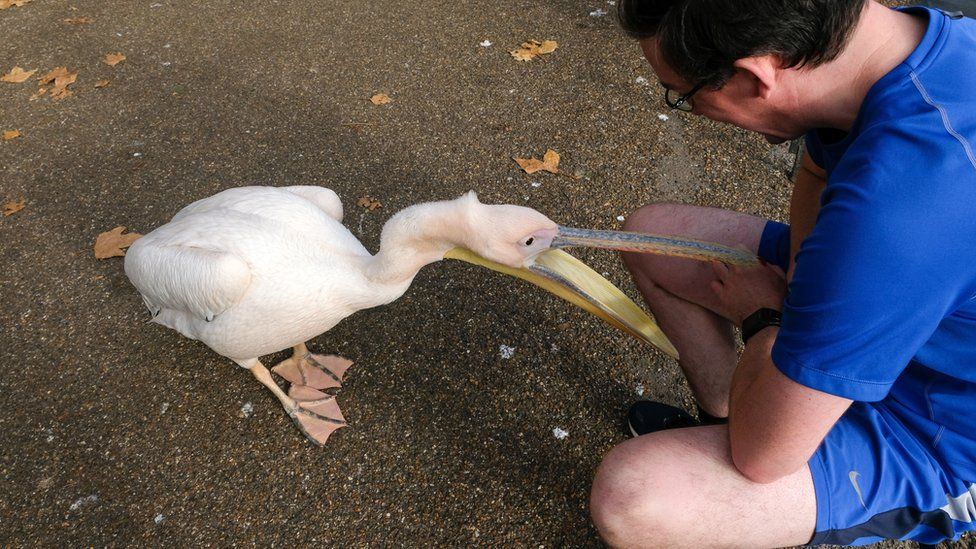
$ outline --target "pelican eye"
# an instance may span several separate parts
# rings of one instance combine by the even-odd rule
[[[525,241],[524,245],[529,246],[534,242],[534,237],[530,237]]]

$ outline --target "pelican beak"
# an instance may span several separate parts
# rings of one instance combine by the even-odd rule
[[[630,232],[572,228],[560,226],[551,246],[553,248],[563,248],[576,246],[602,248],[628,252],[649,253],[688,258],[703,261],[717,260],[730,265],[758,265],[758,258],[750,252],[710,242],[670,236]]]
[[[538,254],[530,267],[513,268],[490,261],[464,248],[454,248],[445,254],[445,258],[457,259],[481,266],[528,281],[574,304],[640,340],[651,344],[674,358],[678,358],[678,352],[652,319],[620,290],[588,266],[562,250],[550,249]]]

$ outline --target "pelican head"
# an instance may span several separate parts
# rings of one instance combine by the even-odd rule
[[[455,240],[464,244],[451,249],[443,257],[466,261],[528,281],[580,307],[608,323],[660,349],[673,357],[677,357],[677,351],[649,316],[615,286],[595,271],[565,252],[554,247],[560,234],[560,227],[546,216],[530,208],[512,205],[489,205],[480,203],[473,191],[457,200],[464,204],[466,234],[455,235]]]
[[[559,225],[536,210],[522,206],[482,204],[473,190],[460,199],[465,203],[465,212],[467,220],[468,235],[459,235],[459,239],[465,243],[466,247],[483,258],[511,268],[529,267],[540,253],[550,249],[559,232]]]

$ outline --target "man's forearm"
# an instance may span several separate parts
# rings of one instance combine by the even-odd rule
[[[781,373],[772,360],[771,353],[779,328],[769,327],[758,332],[749,340],[739,362],[731,384],[729,432],[733,463],[743,475],[753,481],[763,483],[772,482],[802,468],[835,422],[851,404],[850,400],[828,394],[800,385]]]
[[[768,370],[767,363],[772,364],[770,354],[778,328],[771,327],[762,330],[754,335],[744,349],[731,381],[729,409],[729,431],[733,460],[737,468],[750,479],[759,482],[767,482],[779,477],[775,472],[781,468],[764,457],[770,444],[770,430],[766,427],[770,424],[760,415],[764,407],[758,404],[762,401],[761,388],[763,382],[764,372]]]

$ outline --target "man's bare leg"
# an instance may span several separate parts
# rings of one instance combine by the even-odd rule
[[[816,499],[808,467],[769,484],[758,484],[748,480],[732,464],[726,425],[661,431],[632,439],[614,448],[599,466],[591,494],[591,514],[600,534],[610,545],[625,547],[701,547],[712,546],[769,547],[808,543],[816,526]],[[700,262],[650,255],[624,254],[624,259],[652,312],[681,355],[680,364],[703,410],[715,416],[727,416],[731,378],[737,359],[732,327],[710,286],[714,278],[712,266]],[[627,219],[626,230],[687,236],[756,251],[766,220],[735,212],[675,204],[653,204],[640,209]]]
[[[727,426],[720,425],[662,431],[631,439],[617,446],[605,458],[595,476],[590,503],[593,521],[604,540],[613,547],[746,547],[751,548],[799,545],[809,542],[815,530],[817,509],[813,484],[808,467],[768,484],[753,483],[740,474],[731,461]]]
[[[732,375],[737,359],[736,348],[731,324],[723,317],[723,311],[710,287],[714,277],[711,265],[698,261],[646,254],[623,253],[623,259],[661,328],[679,351],[681,358],[679,362],[702,409],[713,416],[724,417],[728,415],[728,397]],[[624,230],[685,236],[741,248],[756,252],[766,220],[745,214],[724,210],[687,205],[661,203],[648,205],[634,212],[625,223]]]

